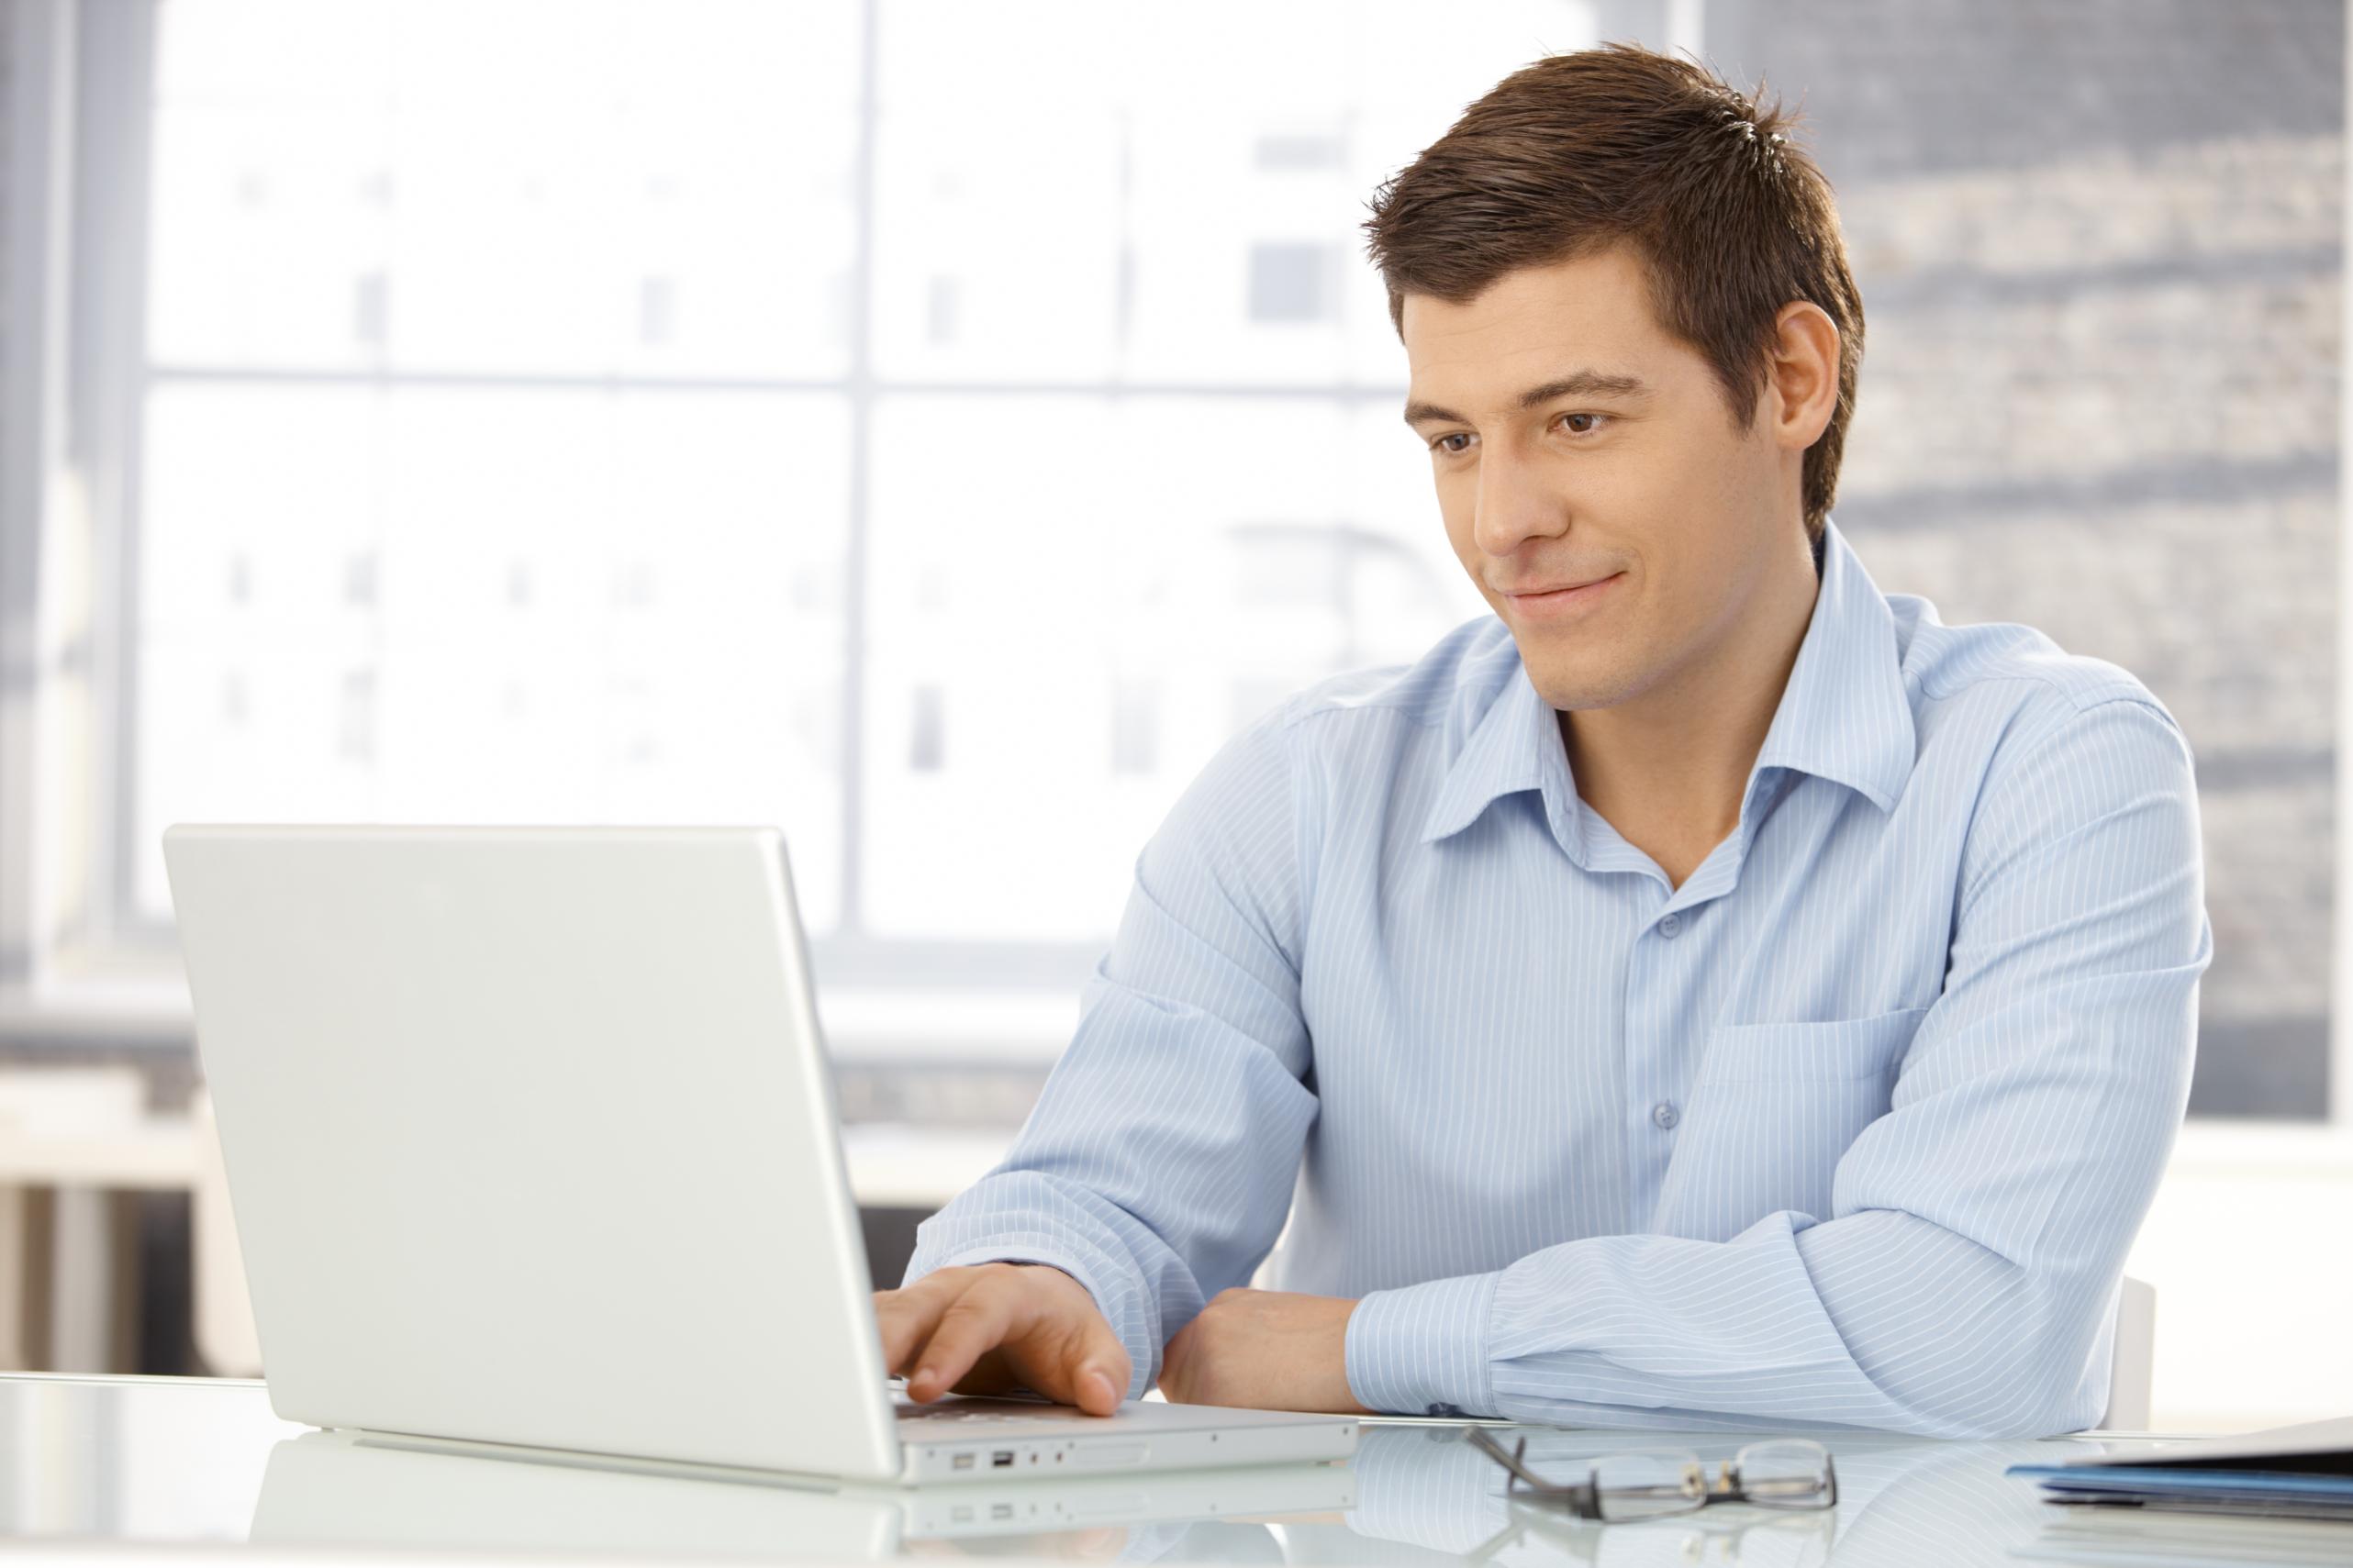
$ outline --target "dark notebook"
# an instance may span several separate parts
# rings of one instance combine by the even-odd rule
[[[2353,1418],[2338,1418],[2227,1439],[2181,1443],[2130,1454],[2104,1454],[2064,1463],[2013,1465],[2005,1473],[2034,1479],[2042,1488],[2046,1501],[2067,1504],[2353,1521]]]

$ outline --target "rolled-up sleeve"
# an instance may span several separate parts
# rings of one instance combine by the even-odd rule
[[[920,1227],[908,1282],[941,1267],[1005,1258],[1062,1266],[1089,1289],[1132,1357],[1131,1397],[1157,1380],[1162,1346],[1220,1290],[1246,1282],[1271,1248],[1285,1219],[1317,1101],[1309,1088],[1310,1043],[1299,1004],[1300,796],[1284,709],[1230,740],[1188,788],[1138,858],[1131,896],[1113,942],[1084,990],[1079,1026],[1004,1162]]]
[[[1829,1422],[1946,1436],[2039,1436],[2090,1426],[2105,1407],[2109,1316],[2126,1253],[2154,1195],[2187,1104],[2200,975],[2211,960],[2191,757],[2172,718],[2144,695],[2086,702],[2058,699],[2028,709],[1990,762],[1961,861],[1946,984],[1912,1037],[1885,1113],[1864,1129],[1837,1163],[1829,1215],[1774,1211],[1724,1241],[1646,1234],[1589,1237],[1543,1249],[1494,1273],[1432,1282],[1366,1296],[1349,1326],[1347,1372],[1357,1399],[1377,1409],[1421,1411],[1433,1406],[1564,1424],[1677,1425]]]

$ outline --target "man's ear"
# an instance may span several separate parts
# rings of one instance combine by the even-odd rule
[[[1804,300],[1787,304],[1778,314],[1767,383],[1773,395],[1764,408],[1773,427],[1768,433],[1784,448],[1803,451],[1819,439],[1836,411],[1841,334],[1835,325],[1819,306]]]

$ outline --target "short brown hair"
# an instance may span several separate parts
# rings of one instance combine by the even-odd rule
[[[1815,162],[1789,139],[1798,116],[1740,94],[1703,67],[1629,44],[1615,43],[1545,58],[1509,75],[1377,193],[1366,228],[1400,338],[1406,293],[1466,304],[1509,271],[1561,261],[1630,241],[1647,266],[1653,308],[1662,325],[1709,360],[1738,428],[1748,428],[1767,383],[1775,317],[1786,304],[1802,298],[1819,306],[1840,330],[1837,406],[1825,429],[1804,457],[1802,495],[1806,532],[1818,540],[1833,498],[1863,349],[1864,312],[1848,268],[1831,188]]]

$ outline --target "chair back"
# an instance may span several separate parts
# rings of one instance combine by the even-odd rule
[[[2109,1403],[2098,1425],[2101,1429],[2141,1431],[2149,1430],[2153,1363],[2156,1293],[2154,1286],[2128,1276],[2121,1281],[2117,1300]]]

